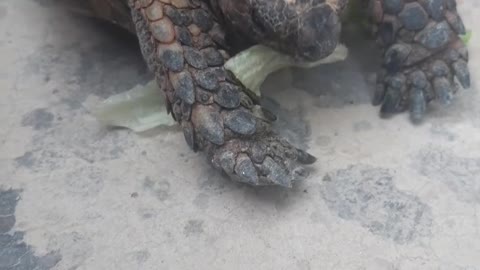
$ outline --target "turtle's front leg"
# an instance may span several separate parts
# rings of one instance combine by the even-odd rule
[[[412,121],[420,121],[426,112],[427,104],[434,100],[445,105],[449,104],[458,87],[454,80],[455,76],[464,88],[470,87],[470,75],[468,67],[468,49],[458,36],[465,33],[465,28],[456,8],[456,0],[368,0],[371,18],[375,22],[379,41],[383,48],[383,67],[378,77],[376,93],[374,100],[375,105],[381,105],[381,112],[387,115],[409,109]]]
[[[271,131],[268,118],[263,115],[260,107],[245,93],[244,88],[224,67],[224,62],[228,57],[226,52],[221,49],[224,41],[223,31],[213,16],[205,2],[196,0],[131,0],[130,5],[133,19],[143,54],[151,70],[155,73],[158,84],[166,95],[167,104],[174,118],[182,127],[186,142],[195,151],[199,150],[206,152],[213,166],[227,174],[235,180],[253,185],[278,185],[290,187],[293,181],[304,178],[308,173],[298,164],[309,164],[315,161],[314,157],[294,147]]]

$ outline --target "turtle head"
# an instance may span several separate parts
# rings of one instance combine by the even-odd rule
[[[298,25],[294,40],[288,43],[291,47],[292,45],[291,52],[293,56],[302,60],[313,61],[319,60],[324,58],[331,54],[335,49],[340,39],[341,23],[339,15],[336,8],[328,3],[325,3],[309,9],[298,18]]]
[[[214,3],[213,7],[218,6],[219,13],[223,15],[225,23],[236,33],[240,33],[242,37],[249,40],[253,43],[263,44],[290,55],[299,60],[312,61],[323,59],[332,53],[336,47],[340,37],[341,26],[340,13],[344,8],[348,0],[209,0]]]

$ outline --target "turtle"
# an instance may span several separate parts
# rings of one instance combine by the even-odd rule
[[[326,57],[331,54],[339,43],[342,30],[342,16],[353,2],[366,14],[371,31],[375,36],[382,57],[376,80],[372,104],[380,107],[381,115],[391,115],[408,111],[413,122],[422,121],[429,105],[433,101],[446,105],[450,103],[460,84],[465,89],[470,87],[470,75],[468,65],[468,49],[460,37],[467,32],[457,9],[456,0],[165,0],[87,0],[74,3],[84,5],[94,16],[118,25],[136,35],[144,59],[165,98],[168,112],[178,124],[189,147],[194,151],[204,154],[211,166],[236,181],[255,186],[277,185],[290,188],[296,182],[309,177],[308,166],[315,163],[317,159],[306,151],[295,146],[272,129],[272,124],[276,119],[275,115],[263,108],[259,98],[246,88],[224,65],[232,56],[254,44],[261,44],[303,61],[315,61]]]

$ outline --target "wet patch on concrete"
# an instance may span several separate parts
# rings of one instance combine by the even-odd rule
[[[43,149],[40,145],[37,149],[25,152],[23,155],[16,158],[15,161],[16,166],[20,168],[25,168],[33,171],[50,170],[59,169],[62,165],[62,160],[66,157],[62,154],[51,150],[47,148]]]
[[[15,161],[18,167],[22,167],[31,168],[36,164],[36,160],[33,153],[31,151],[27,151],[21,156],[15,159]]]
[[[480,171],[480,157],[473,158],[462,157],[455,154],[450,150],[434,145],[430,145],[419,151],[415,160],[414,166],[418,172],[430,179],[442,182],[444,184],[453,192],[457,195],[458,200],[470,203],[480,203],[480,183],[479,179]]]
[[[336,171],[326,175],[321,186],[321,193],[326,202],[329,209],[337,213],[340,218],[355,221],[375,235],[392,240],[399,244],[405,244],[413,241],[418,237],[429,237],[431,233],[432,215],[430,207],[424,203],[417,197],[397,189],[393,182],[394,175],[388,170],[364,165],[354,165],[342,170]]]
[[[15,222],[15,210],[19,197],[20,191],[10,189],[8,190],[0,189],[0,269],[11,270],[45,270],[52,269],[63,257],[57,252],[51,252],[43,256],[35,256],[33,247],[24,242],[24,232],[14,231],[13,229]]]
[[[199,235],[203,233],[204,231],[204,222],[203,220],[193,219],[192,220],[188,220],[187,224],[184,227],[184,235],[188,237],[189,236]]]
[[[193,201],[193,204],[199,209],[204,210],[208,209],[209,203],[209,195],[208,195],[205,193],[199,193]]]
[[[356,132],[363,132],[371,130],[373,128],[371,123],[369,122],[364,120],[364,121],[355,122],[353,125],[353,130]]]
[[[50,246],[56,247],[60,250],[62,250],[62,260],[59,264],[57,268],[60,269],[82,269],[86,268],[83,266],[88,260],[91,256],[95,254],[95,249],[90,238],[85,235],[85,232],[72,231],[72,232],[59,233],[50,237],[48,241]]]
[[[47,109],[41,108],[32,111],[23,116],[22,120],[21,122],[22,126],[27,126],[31,127],[35,130],[39,130],[51,128],[55,117],[51,112],[50,113]]]
[[[59,1],[53,0],[34,0],[34,2],[35,2],[41,6],[44,7],[50,7],[57,3],[57,5]]]
[[[457,137],[456,135],[449,130],[448,129],[448,128],[443,125],[435,124],[433,124],[430,129],[430,133],[435,136],[442,137],[447,140],[450,141],[454,141]]]
[[[79,168],[69,172],[64,176],[64,180],[65,186],[67,192],[73,195],[77,195],[85,197],[90,196],[95,196],[103,190],[104,186],[105,173],[102,169],[91,166],[79,166]]]
[[[4,19],[7,15],[8,13],[8,9],[4,6],[0,6],[0,20]]]
[[[15,209],[17,202],[19,198],[19,192],[15,190],[4,191],[0,190],[0,233],[6,233],[10,231],[13,227],[15,223]]]
[[[320,135],[315,139],[315,143],[317,146],[324,147],[329,146],[332,142],[332,138],[330,136],[324,135]]]
[[[135,263],[138,266],[140,266],[144,264],[151,256],[150,252],[147,250],[139,250],[141,251],[136,251],[128,253],[125,257],[127,261]]]

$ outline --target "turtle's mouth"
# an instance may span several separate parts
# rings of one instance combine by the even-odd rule
[[[302,19],[301,27],[298,31],[297,42],[297,47],[295,51],[295,57],[305,61],[316,61],[324,58],[330,55],[334,51],[338,44],[341,30],[341,25],[339,15],[328,5],[322,5],[317,8],[311,9]]]

